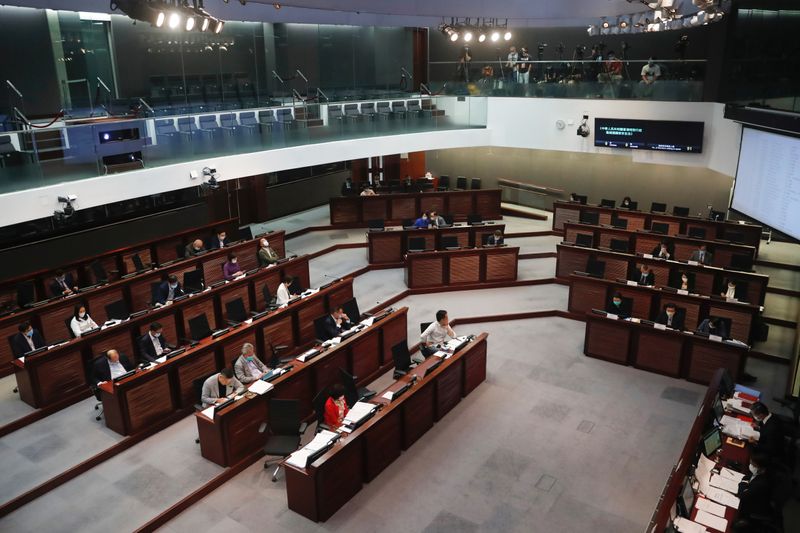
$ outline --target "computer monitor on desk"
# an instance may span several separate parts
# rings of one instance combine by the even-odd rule
[[[195,317],[191,318],[188,322],[191,340],[198,341],[211,335],[212,331],[211,331],[205,312]]]
[[[628,220],[626,219],[620,218],[616,215],[612,215],[611,220],[611,224],[614,228],[619,229],[627,229],[628,225]]]
[[[695,501],[695,494],[692,486],[691,477],[687,476],[683,484],[681,492],[678,497],[677,504],[679,514],[685,518],[689,518],[694,507]]]
[[[420,252],[425,251],[426,241],[424,237],[410,237],[408,240],[408,252]]]
[[[234,299],[225,303],[226,313],[227,320],[237,323],[241,323],[247,320],[247,314],[242,297]]]
[[[651,226],[651,230],[653,233],[657,233],[666,235],[668,233],[669,229],[669,225],[665,223],[663,223],[653,222]]]
[[[468,214],[467,217],[467,224],[470,225],[478,225],[483,224],[482,216],[479,214]]]
[[[629,249],[629,242],[624,239],[610,239],[610,249],[615,252],[628,253]]]
[[[600,206],[603,207],[610,208],[614,208],[616,204],[615,200],[605,199],[601,199]]]
[[[118,300],[105,306],[105,309],[108,320],[125,320],[130,317],[130,312],[128,308],[127,303],[123,300]]]
[[[688,217],[689,215],[689,208],[687,207],[674,206],[673,211],[673,215],[681,217]]]
[[[752,269],[752,256],[745,254],[732,254],[730,264],[730,268],[736,270],[750,272]]]
[[[581,223],[593,225],[599,225],[599,213],[597,212],[585,211],[580,213],[579,219]]]
[[[628,205],[627,206],[621,205],[621,208],[626,208],[631,211],[635,211],[638,210],[638,201],[629,201]]]
[[[715,427],[706,433],[703,438],[703,449],[704,453],[707,457],[711,457],[716,451],[722,447],[722,440],[719,428]]]
[[[667,204],[665,203],[656,202],[652,202],[650,211],[656,213],[664,213],[666,212]]]
[[[368,221],[368,230],[372,232],[378,231],[382,231],[385,229],[384,220],[382,219],[373,219]]]
[[[706,239],[706,229],[697,227],[690,227],[688,230],[689,237],[697,239]]]
[[[578,246],[591,248],[593,245],[593,239],[592,235],[577,233],[575,239],[575,244]]]
[[[447,250],[455,250],[460,248],[457,236],[448,235],[442,236],[441,241],[442,249]]]
[[[406,229],[413,228],[415,227],[415,223],[414,219],[403,219],[401,223],[403,228]]]
[[[586,270],[589,275],[593,277],[602,278],[604,277],[606,263],[602,261],[598,261],[594,259],[589,259]]]
[[[183,287],[185,291],[190,292],[200,292],[204,289],[203,284],[203,272],[200,270],[192,270],[184,273],[183,280]]]

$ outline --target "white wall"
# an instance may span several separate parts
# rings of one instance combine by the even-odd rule
[[[373,156],[442,149],[487,146],[610,154],[629,157],[636,163],[704,167],[732,177],[735,173],[740,139],[741,126],[723,118],[723,105],[714,103],[688,103],[491,97],[458,102],[454,99],[443,98],[436,102],[453,117],[469,113],[472,124],[482,118],[478,103],[486,100],[487,128],[429,132],[360,139],[347,140],[206,159],[71,182],[0,195],[1,226],[49,216],[58,208],[57,195],[76,194],[80,199],[73,205],[78,209],[199,185],[199,180],[189,179],[189,172],[208,166],[217,168],[221,181],[294,168]],[[593,137],[583,138],[576,135],[577,125],[584,113],[594,117],[705,121],[704,148],[703,154],[694,154],[619,150],[593,147]],[[559,131],[555,125],[557,119],[573,123]]]

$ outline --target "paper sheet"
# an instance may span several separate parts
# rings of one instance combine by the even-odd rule
[[[300,449],[291,454],[286,460],[286,463],[294,466],[300,468],[305,468],[309,457],[313,452],[309,450],[304,449]]]
[[[212,406],[211,407],[204,409],[204,410],[200,412],[208,418],[212,420],[214,419],[214,414],[215,408],[216,407]]]
[[[376,406],[373,404],[359,401],[352,407],[344,419],[344,424],[350,424],[357,423],[369,414]]]
[[[699,457],[698,463],[695,471],[695,475],[698,480],[700,480],[702,476],[707,481],[710,477],[711,470],[716,467],[716,463],[706,457],[704,453],[701,453]]]
[[[702,497],[698,497],[695,504],[696,508],[712,514],[724,518],[726,507],[722,505],[713,502],[709,500]]]
[[[166,354],[162,356],[157,358],[156,361],[158,364],[166,362],[167,358]]]
[[[382,395],[382,399],[383,398],[391,401],[393,399],[394,395],[394,394],[392,391],[388,391]]]
[[[250,384],[248,390],[256,394],[262,395],[267,392],[274,388],[272,384],[268,382],[259,379]]]
[[[678,530],[682,533],[707,533],[707,530],[705,526],[698,524],[687,519],[682,517],[677,517],[674,522],[674,523]]]
[[[739,508],[739,498],[728,492],[721,489],[708,487],[703,493],[705,497],[720,504],[737,509]]]
[[[698,510],[695,516],[694,521],[719,531],[726,531],[728,521],[724,518],[712,514],[702,510]]]
[[[361,324],[366,325],[364,326],[370,327],[374,322],[374,317],[370,317],[366,319],[362,321],[361,320]]]
[[[738,483],[742,481],[746,474],[739,473],[724,467],[720,471],[720,475],[726,479],[730,479]]]
[[[725,478],[718,474],[712,474],[709,484],[713,487],[720,488],[729,492],[733,494],[737,494],[739,487],[739,483],[730,479]]]

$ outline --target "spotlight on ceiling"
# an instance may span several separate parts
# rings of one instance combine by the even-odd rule
[[[463,36],[463,40],[466,42],[470,42],[471,41],[473,37],[473,33],[469,30],[466,30]]]
[[[167,21],[168,27],[171,29],[176,29],[181,23],[181,14],[176,11],[172,11],[168,14]]]
[[[498,31],[494,31],[491,33],[491,37],[490,37],[492,42],[496,42],[499,41],[500,37],[500,33]]]
[[[602,28],[604,29],[608,29],[610,26],[609,20],[603,19],[601,25]]]
[[[481,31],[478,38],[478,42],[482,43],[486,40],[486,36],[485,32]]]
[[[510,31],[506,31],[503,37],[505,41],[510,41],[512,37],[512,33]]]
[[[213,28],[213,33],[218,34],[222,32],[225,22],[221,20],[218,19],[214,21]]]

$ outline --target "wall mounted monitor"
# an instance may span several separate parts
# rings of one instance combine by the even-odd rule
[[[677,152],[702,153],[704,122],[640,120],[613,118],[595,118],[595,146],[604,147]]]

